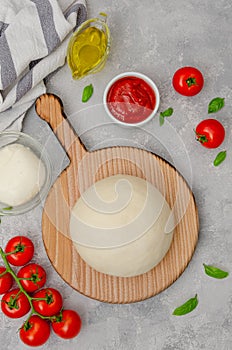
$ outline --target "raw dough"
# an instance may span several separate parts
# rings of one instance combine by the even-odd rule
[[[98,271],[111,275],[126,277],[142,274],[148,271],[158,264],[166,254],[170,246],[174,232],[164,233],[166,223],[171,213],[171,209],[162,194],[150,183],[140,178],[127,175],[116,175],[104,179],[96,183],[83,193],[76,203],[71,213],[70,226],[70,233],[75,246],[82,259],[91,266]]]
[[[0,149],[0,201],[8,205],[15,206],[22,204],[33,198],[39,191],[45,179],[45,169],[44,165],[36,155],[32,152],[30,148],[24,146],[18,143],[10,144]]]

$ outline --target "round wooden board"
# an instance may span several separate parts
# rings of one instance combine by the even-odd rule
[[[42,221],[42,231],[44,244],[49,258],[55,269],[68,284],[79,292],[91,298],[108,303],[129,303],[141,301],[156,295],[172,284],[184,270],[191,259],[197,243],[199,226],[197,209],[193,194],[185,181],[175,168],[158,156],[146,151],[130,147],[112,147],[88,153],[75,134],[63,114],[59,99],[53,95],[43,95],[37,100],[36,107],[37,113],[49,123],[69,155],[71,163],[68,168],[64,170],[51,189],[48,196],[44,207]],[[126,174],[145,178],[157,187],[165,190],[165,197],[171,208],[175,208],[175,213],[185,212],[175,229],[172,245],[164,258],[155,268],[140,276],[124,278],[106,275],[98,272],[86,264],[78,254],[70,238],[69,231],[70,212],[80,195],[80,191],[87,189],[91,184],[104,178],[115,174]]]

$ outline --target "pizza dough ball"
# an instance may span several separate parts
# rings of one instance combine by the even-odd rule
[[[148,271],[158,264],[166,254],[172,242],[173,232],[165,233],[165,228],[171,213],[171,209],[163,196],[154,185],[140,178],[127,175],[114,175],[97,182],[83,193],[76,203],[72,210],[70,222],[70,234],[76,249],[84,261],[98,271],[106,274],[123,277],[129,277],[139,275]]]

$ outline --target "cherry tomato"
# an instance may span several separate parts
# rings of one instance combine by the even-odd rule
[[[216,148],[221,145],[225,137],[225,130],[222,124],[218,121],[214,119],[206,119],[199,123],[196,128],[196,135],[197,139],[204,147],[209,148]]]
[[[5,273],[6,269],[5,267],[0,266],[0,294],[3,294],[9,291],[12,286],[13,282],[13,278],[11,274],[8,272]]]
[[[59,313],[62,307],[63,301],[60,292],[55,289],[51,288],[45,288],[47,289],[42,289],[37,292],[33,295],[33,298],[37,298],[41,299],[42,298],[44,300],[32,300],[33,305],[35,310],[43,316],[53,316]]]
[[[72,310],[62,310],[58,316],[54,319],[52,323],[52,327],[55,333],[60,337],[66,339],[70,339],[76,336],[77,336],[80,331],[81,327],[82,324],[81,319],[77,312],[76,312]]]
[[[179,69],[175,72],[175,73],[172,81],[174,89],[179,93],[185,96],[193,96],[197,94],[202,90],[204,83],[204,79],[202,73],[197,69],[193,67],[183,67]]]
[[[24,293],[22,293],[19,288],[12,290],[5,294],[2,299],[1,302],[1,308],[4,314],[9,317],[12,318],[19,318],[23,316],[28,313],[30,309],[30,305],[28,300]]]
[[[31,240],[28,238],[24,236],[16,236],[11,239],[8,242],[5,249],[5,253],[9,254],[6,256],[9,263],[15,266],[22,266],[26,264],[32,259],[34,252],[34,246]],[[11,254],[10,255],[11,252],[15,252]]]
[[[19,335],[23,343],[30,346],[40,346],[44,344],[48,339],[50,335],[50,328],[49,323],[45,320],[36,315],[32,315],[27,322],[26,321],[20,330]]]
[[[31,263],[21,268],[18,272],[17,277],[21,279],[20,280],[22,286],[28,293],[34,292],[43,287],[46,281],[46,272],[43,267],[37,264],[33,263]]]

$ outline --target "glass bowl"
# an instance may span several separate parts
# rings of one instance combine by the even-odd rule
[[[52,165],[49,157],[45,147],[41,145],[38,141],[34,139],[30,136],[24,133],[20,132],[8,131],[10,132],[0,132],[0,150],[7,146],[14,144],[18,144],[23,146],[30,150],[40,161],[38,166],[39,172],[42,176],[42,181],[39,186],[37,191],[30,197],[26,201],[22,201],[20,204],[14,205],[10,203],[2,202],[0,197],[0,216],[9,215],[16,215],[21,214],[27,212],[35,207],[44,199],[47,194],[52,182]],[[13,167],[13,173],[19,172],[19,164],[15,164]],[[0,165],[4,167],[4,160],[0,158]],[[41,168],[41,161],[43,165],[43,168]],[[38,175],[37,181],[40,180]],[[12,171],[10,175],[12,179]],[[14,191],[13,188],[12,186],[12,191]],[[1,182],[0,185],[1,188]]]
[[[80,79],[87,75],[95,73],[101,71],[104,66],[108,56],[110,49],[110,33],[107,23],[106,25],[107,15],[104,13],[100,13],[98,18],[93,18],[83,22],[73,34],[69,42],[67,50],[67,62],[72,74],[73,79]],[[105,46],[105,50],[100,55],[101,58],[95,62],[95,60],[91,61],[91,55],[87,55],[91,42],[84,41],[84,43],[79,51],[79,56],[81,51],[83,55],[82,59],[86,64],[86,59],[84,59],[84,55],[88,56],[90,61],[84,70],[80,74],[80,63],[75,62],[75,57],[77,56],[76,49],[77,41],[80,37],[87,29],[92,27],[93,28],[97,28],[100,32],[104,33],[106,41]],[[95,49],[93,53],[94,58],[98,47],[96,42]],[[81,57],[78,58],[81,62]]]
[[[116,123],[122,126],[128,127],[132,127],[141,126],[150,121],[156,114],[158,110],[160,102],[160,96],[159,91],[156,85],[153,80],[152,80],[147,76],[141,73],[137,72],[124,72],[114,77],[107,85],[104,91],[103,98],[103,104],[106,112],[110,119]],[[110,109],[110,106],[108,100],[108,95],[111,89],[117,82],[122,81],[127,78],[136,78],[140,79],[148,85],[153,93],[155,97],[155,104],[153,108],[149,110],[149,114],[145,118],[141,118],[141,121],[134,122],[123,121],[123,114],[121,119],[119,119],[114,116]],[[129,102],[116,102],[121,104],[124,109],[124,106],[127,111],[131,110],[133,103]],[[121,96],[125,93],[121,90]],[[133,116],[133,112],[131,112],[131,116]],[[128,99],[128,96],[125,97]],[[114,104],[115,102],[111,103]],[[126,82],[125,85],[126,87]],[[141,112],[142,114],[142,109]]]

